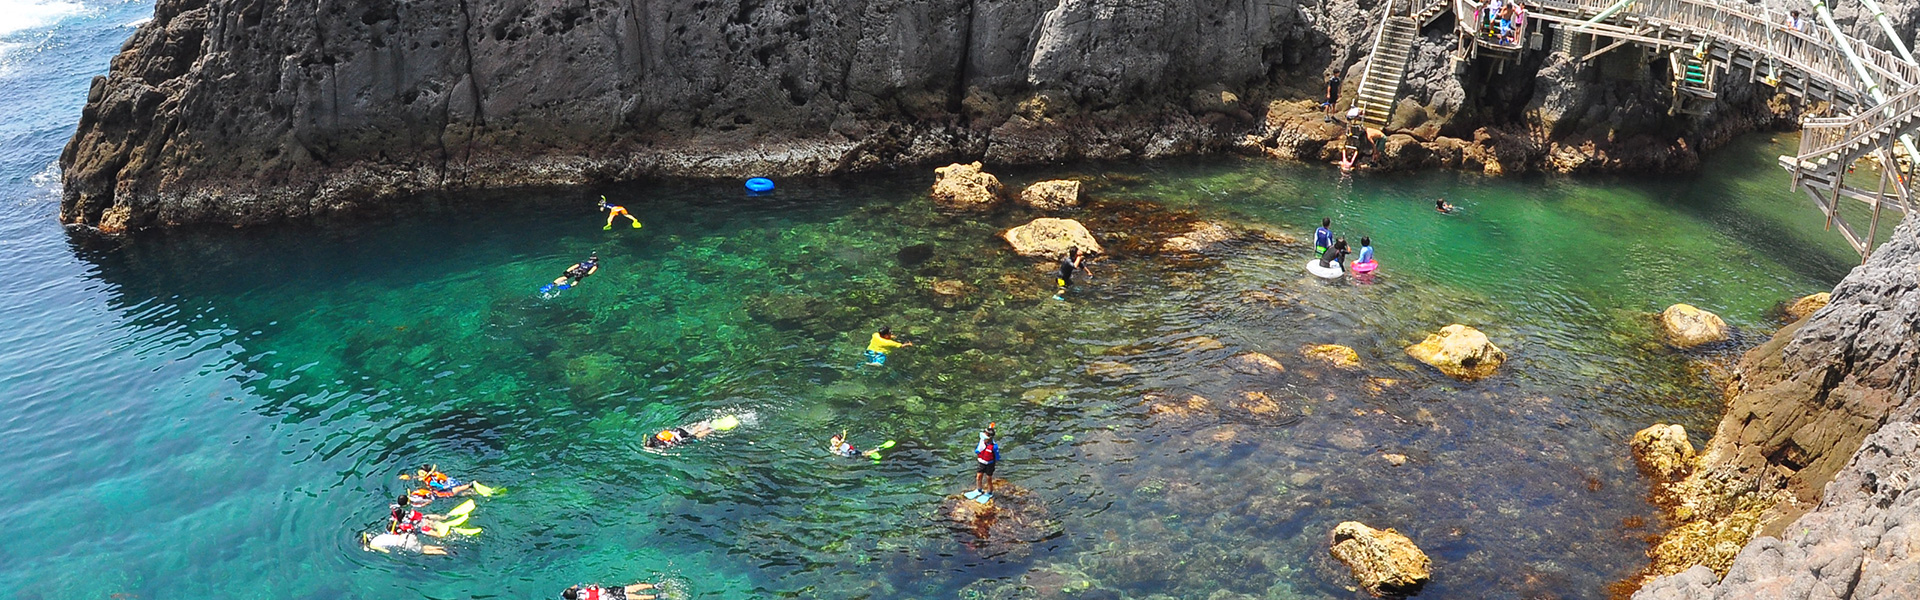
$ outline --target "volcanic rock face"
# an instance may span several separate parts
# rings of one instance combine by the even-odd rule
[[[244,224],[337,211],[416,194],[540,185],[585,185],[655,176],[769,176],[836,173],[984,158],[991,164],[1146,158],[1226,150],[1321,161],[1342,129],[1304,97],[1317,97],[1325,73],[1344,72],[1352,89],[1383,3],[1354,0],[702,0],[288,0],[157,0],[154,18],[135,32],[107,75],[94,81],[76,134],[63,154],[63,221],[116,230],[190,222]],[[1658,112],[1665,85],[1608,83],[1587,67],[1542,71],[1534,58],[1499,72],[1454,77],[1445,58],[1452,32],[1435,25],[1418,41],[1402,104],[1381,168],[1457,167],[1488,171],[1662,168],[1688,164],[1655,155],[1696,152],[1674,135],[1685,123]],[[1767,123],[1770,97],[1730,89],[1728,115],[1763,115],[1712,130],[1717,139]],[[1543,93],[1557,125],[1529,128],[1513,118]],[[1593,139],[1550,160],[1546,140],[1562,134]],[[1624,121],[1592,107],[1640,107]]]
[[[1920,553],[1911,552],[1914,531],[1920,531],[1920,498],[1915,495],[1920,464],[1920,331],[1920,221],[1909,218],[1864,266],[1854,269],[1833,291],[1828,306],[1748,353],[1740,362],[1727,413],[1701,455],[1696,472],[1672,487],[1682,495],[1672,514],[1682,524],[1654,549],[1653,575],[1673,575],[1652,581],[1636,595],[1636,599],[1802,597],[1911,598],[1920,579]],[[1724,536],[1729,531],[1758,536],[1749,543],[1743,538],[1729,549],[1675,557],[1704,546],[1685,537]]]

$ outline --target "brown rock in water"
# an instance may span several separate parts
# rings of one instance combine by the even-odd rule
[[[1651,477],[1663,482],[1675,481],[1685,477],[1691,470],[1695,451],[1688,438],[1685,429],[1681,425],[1655,424],[1636,433],[1630,441],[1630,446],[1641,470]]]
[[[1713,313],[1683,303],[1670,306],[1659,315],[1669,345],[1681,349],[1687,349],[1706,344],[1720,342],[1730,339],[1728,327],[1722,319]]]
[[[1186,399],[1178,401],[1155,395],[1149,397],[1150,403],[1148,409],[1149,414],[1156,415],[1162,415],[1179,418],[1186,418],[1206,413],[1210,411],[1212,407],[1211,401],[1203,396],[1195,395],[1189,395]]]
[[[1785,309],[1786,316],[1792,321],[1797,321],[1806,318],[1818,310],[1828,305],[1831,296],[1831,292],[1821,292],[1803,297],[1795,301]]]
[[[1002,232],[1000,236],[1008,242],[1016,253],[1022,256],[1046,258],[1056,260],[1066,255],[1069,248],[1079,248],[1083,254],[1089,253],[1098,254],[1105,252],[1099,243],[1085,226],[1075,220],[1054,218],[1039,218],[1028,223]]]
[[[1506,358],[1504,352],[1490,342],[1483,332],[1460,324],[1452,324],[1429,336],[1422,342],[1406,348],[1407,354],[1438,369],[1448,376],[1465,381],[1479,380],[1492,375]]]
[[[979,289],[963,281],[948,279],[936,279],[931,285],[931,291],[935,300],[944,309],[954,309],[970,303],[975,300],[974,296]]]
[[[1095,361],[1086,365],[1084,371],[1087,375],[1096,379],[1111,381],[1116,380],[1135,374],[1137,370],[1127,364],[1114,361]]]
[[[1161,246],[1162,252],[1203,252],[1217,244],[1234,239],[1237,235],[1230,229],[1218,223],[1203,221],[1197,223],[1186,233],[1167,239]]]
[[[1285,374],[1286,370],[1283,364],[1269,355],[1257,352],[1248,352],[1234,356],[1228,360],[1228,366],[1233,370],[1242,374],[1260,376]]]
[[[1031,491],[997,478],[993,482],[993,497],[989,503],[982,504],[957,493],[946,495],[938,511],[948,528],[970,546],[985,555],[999,555],[1031,543],[1043,541],[1059,533],[1061,525],[1052,519],[1045,503]]]
[[[1254,416],[1271,416],[1279,414],[1282,407],[1266,393],[1257,391],[1248,391],[1243,393],[1243,400],[1232,403],[1234,407],[1247,412]]]
[[[955,163],[935,169],[938,177],[930,192],[932,199],[942,208],[957,210],[980,210],[991,209],[999,203],[1004,187],[996,177],[983,171],[981,162],[976,161],[968,164]]]
[[[1081,182],[1073,180],[1049,180],[1032,184],[1023,189],[1018,196],[1018,202],[1022,205],[1036,210],[1047,211],[1059,211],[1078,206],[1080,202],[1079,197]]]
[[[1360,587],[1375,597],[1404,597],[1417,594],[1431,578],[1431,561],[1411,540],[1392,529],[1376,530],[1358,522],[1348,521],[1339,524],[1333,529],[1331,554],[1350,568]]]
[[[1305,346],[1299,351],[1303,358],[1324,363],[1337,368],[1350,370],[1359,368],[1359,357],[1356,351],[1349,347],[1331,344]]]

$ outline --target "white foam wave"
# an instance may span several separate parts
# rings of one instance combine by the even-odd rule
[[[80,12],[84,8],[80,3],[57,0],[0,0],[0,37],[20,31],[48,26],[63,18]]]
[[[123,24],[122,26],[128,28],[137,28],[151,21],[153,17],[146,17]]]

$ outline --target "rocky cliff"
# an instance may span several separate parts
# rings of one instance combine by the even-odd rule
[[[1671,575],[1652,581],[1634,596],[1641,600],[1701,598],[1920,598],[1920,219],[1908,218],[1864,266],[1857,268],[1832,291],[1831,303],[1747,354],[1739,364],[1727,411],[1691,477],[1672,486],[1679,526],[1654,549],[1654,572]]]
[[[139,28],[91,90],[77,131],[61,159],[65,183],[62,220],[113,231],[194,221],[241,224],[334,211],[412,194],[536,185],[589,184],[646,177],[828,174],[963,159],[1002,164],[1234,151],[1322,161],[1334,130],[1315,105],[1327,73],[1346,73],[1351,95],[1384,0],[259,0],[157,0],[153,20]],[[1449,60],[1453,22],[1442,17],[1423,32],[1379,168],[1459,166],[1490,171],[1683,170],[1697,163],[1697,151],[1742,130],[1790,124],[1796,109],[1761,91],[1732,92],[1706,120],[1667,116],[1664,82],[1625,51],[1614,62],[1571,65],[1540,53],[1504,69],[1481,63],[1456,76]]]

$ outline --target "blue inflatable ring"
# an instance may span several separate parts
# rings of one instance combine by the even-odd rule
[[[745,186],[748,191],[755,193],[764,193],[774,191],[775,185],[772,179],[757,177],[746,180]]]

